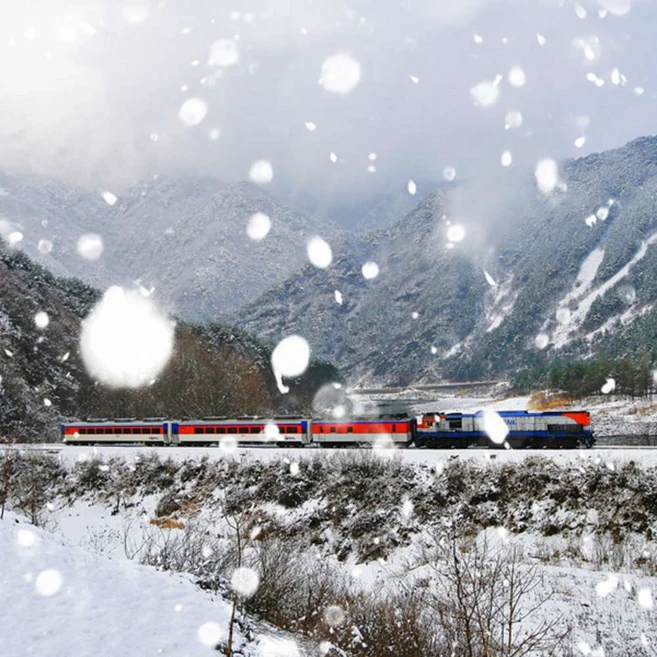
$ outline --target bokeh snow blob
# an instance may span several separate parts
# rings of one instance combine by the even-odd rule
[[[216,66],[226,68],[236,65],[239,61],[239,51],[236,42],[232,39],[219,39],[212,44],[208,61],[208,66]]]
[[[98,234],[89,233],[81,236],[77,242],[77,251],[80,256],[89,261],[95,261],[101,256],[103,249],[103,240]]]
[[[325,90],[335,94],[345,95],[352,91],[360,81],[361,75],[361,67],[359,63],[347,54],[336,54],[326,59],[322,65],[319,83]]]
[[[207,103],[200,98],[194,97],[184,102],[180,108],[178,115],[180,120],[186,125],[190,127],[200,124],[204,119],[208,110]]]
[[[251,181],[257,184],[267,184],[271,182],[273,178],[273,169],[271,163],[265,160],[258,160],[252,164],[249,173],[249,177]]]
[[[508,76],[509,83],[513,86],[518,88],[524,86],[526,80],[526,76],[524,70],[519,66],[513,66],[510,70]]]
[[[52,569],[47,569],[40,572],[36,579],[35,586],[36,589],[39,594],[45,597],[50,597],[56,594],[60,590],[62,583],[62,577],[58,570]]]
[[[215,622],[207,622],[200,626],[197,632],[198,641],[206,646],[213,647],[217,645],[221,638],[222,632],[220,625]]]
[[[299,335],[292,335],[281,340],[272,353],[271,359],[273,371],[280,392],[284,394],[289,392],[289,387],[285,386],[282,381],[283,377],[288,378],[293,378],[299,376],[305,372],[309,363],[310,357],[310,348],[307,341]]]
[[[330,605],[325,608],[323,615],[324,622],[331,627],[338,627],[344,624],[346,617],[344,610],[338,605]]]
[[[250,568],[246,567],[239,567],[233,573],[231,579],[231,587],[235,592],[244,597],[250,597],[256,592],[259,584],[259,577],[257,572]]]
[[[631,10],[631,0],[599,0],[599,1],[603,8],[613,15],[620,16],[624,15]]]
[[[116,387],[135,388],[149,384],[162,372],[172,354],[174,341],[174,323],[161,313],[149,297],[145,297],[137,290],[127,291],[117,286],[111,286],[81,324],[80,349],[83,360],[90,375],[106,385]]]
[[[269,232],[271,227],[271,221],[268,215],[261,212],[255,212],[250,218],[246,230],[247,236],[254,241],[260,241],[264,239]]]
[[[330,245],[320,237],[316,236],[309,240],[307,247],[307,253],[310,261],[316,268],[325,269],[332,263],[332,251]]]
[[[557,164],[552,158],[544,158],[538,162],[535,171],[535,176],[539,190],[544,194],[547,195],[551,194],[559,182],[559,172]]]
[[[470,88],[470,94],[471,98],[475,105],[488,108],[496,104],[499,97],[499,86],[493,81],[484,81]]]
[[[365,279],[371,280],[377,277],[379,273],[379,269],[378,265],[374,262],[370,261],[365,263],[362,267],[362,274]]]
[[[483,412],[483,418],[484,430],[492,442],[499,445],[503,444],[506,439],[509,432],[509,429],[501,416],[495,411],[487,410]]]
[[[47,313],[43,311],[39,311],[35,316],[34,320],[36,326],[40,329],[44,329],[48,326],[49,322],[49,318]]]

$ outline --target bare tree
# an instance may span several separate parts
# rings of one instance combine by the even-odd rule
[[[13,478],[15,474],[18,455],[16,451],[6,443],[2,452],[2,458],[0,462],[0,519],[4,518],[5,508],[11,494],[12,488]]]
[[[553,591],[544,583],[537,566],[523,564],[521,551],[513,545],[491,545],[486,535],[479,538],[467,538],[450,528],[448,532],[436,538],[432,546],[423,552],[422,564],[428,566],[431,576],[426,599],[427,605],[435,611],[443,632],[458,657],[523,657],[537,652],[543,655],[553,655],[563,643],[571,630],[562,626],[561,616],[532,623],[538,612],[553,596]]]
[[[245,560],[245,551],[251,540],[252,520],[252,509],[246,509],[230,502],[224,494],[220,504],[225,522],[231,534],[232,545],[234,552],[235,569],[243,567]],[[242,597],[237,589],[232,591],[232,605],[227,638],[224,654],[228,657],[233,657],[233,638],[238,606],[242,601]]]

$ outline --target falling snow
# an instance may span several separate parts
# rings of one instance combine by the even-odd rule
[[[639,605],[644,609],[649,610],[653,609],[654,605],[651,590],[648,588],[643,588],[638,591],[637,596],[637,600]]]
[[[179,119],[186,125],[191,127],[200,124],[204,119],[207,113],[208,109],[207,103],[203,100],[201,98],[193,97],[184,102],[180,108],[178,115]]]
[[[514,128],[518,128],[522,126],[523,121],[523,117],[521,112],[517,110],[509,111],[505,116],[505,131]]]
[[[553,159],[547,158],[539,161],[537,164],[535,171],[535,176],[539,190],[546,195],[551,194],[559,182],[559,172],[557,164]]]
[[[233,573],[231,579],[231,587],[235,592],[244,597],[250,597],[256,592],[259,584],[259,578],[257,572],[250,568],[246,567],[239,567]]]
[[[524,70],[519,66],[515,66],[510,69],[508,76],[509,83],[514,87],[518,88],[524,86],[526,82],[526,76]]]
[[[108,191],[104,191],[100,193],[102,197],[108,205],[113,206],[116,204],[117,200],[117,196],[112,193],[113,192]]]
[[[45,311],[41,311],[36,314],[34,319],[36,326],[40,329],[45,329],[48,325],[50,320],[48,315]]]
[[[417,191],[417,187],[415,182],[412,180],[410,180],[407,185],[407,190],[410,195],[415,195]]]
[[[444,179],[450,182],[455,180],[456,176],[456,170],[454,167],[448,166],[449,167],[445,167],[442,174]]]
[[[321,269],[327,268],[332,263],[332,251],[330,245],[325,240],[320,237],[312,237],[307,244],[307,252],[309,260],[313,265]]]
[[[197,637],[200,643],[206,646],[213,647],[219,642],[222,636],[222,631],[220,626],[214,622],[206,622],[200,626],[197,632]]]
[[[54,569],[48,569],[40,572],[35,581],[35,586],[37,593],[45,597],[50,597],[58,593],[62,585],[62,577],[59,571]]]
[[[239,61],[240,56],[237,44],[234,39],[219,39],[212,44],[208,60],[208,65],[226,68],[236,65]]]
[[[369,261],[365,263],[362,267],[362,274],[365,279],[371,280],[377,277],[379,273],[379,269],[378,265],[374,262]]]
[[[607,378],[606,382],[605,382],[601,388],[601,392],[604,394],[608,394],[612,393],[615,389],[616,388],[616,384],[615,379],[611,378]]]
[[[272,367],[280,393],[285,393],[289,392],[289,387],[285,386],[282,381],[283,378],[294,378],[304,373],[308,366],[310,358],[310,348],[307,341],[303,338],[297,335],[292,335],[281,340],[273,351],[271,357]]]
[[[548,345],[550,340],[549,335],[543,333],[539,333],[536,337],[534,342],[536,347],[540,350],[545,349]]]
[[[501,158],[501,162],[502,166],[507,167],[511,166],[513,160],[512,159],[512,155],[510,151],[504,151],[502,154]]]
[[[352,91],[358,84],[361,78],[361,67],[359,63],[350,56],[345,54],[336,54],[326,59],[322,65],[319,83],[326,91],[341,95],[345,95]]]
[[[464,227],[460,225],[450,225],[447,229],[447,237],[448,241],[453,243],[460,242],[465,238],[466,232]]]
[[[486,108],[494,106],[499,97],[499,85],[492,81],[483,81],[470,89],[470,96],[475,105]]]
[[[253,163],[249,171],[249,177],[251,181],[257,184],[267,184],[271,182],[273,178],[273,168],[270,162],[265,160],[259,160]]]
[[[262,241],[267,235],[271,228],[271,221],[268,215],[261,212],[256,212],[249,219],[246,230],[247,236],[254,241]]]
[[[341,292],[335,289],[334,294],[334,298],[336,303],[340,305],[344,304],[343,303],[343,296]]]
[[[598,596],[602,597],[606,597],[615,590],[618,586],[618,579],[615,575],[611,574],[606,579],[596,585],[596,592]]]
[[[80,237],[77,242],[77,253],[83,258],[90,261],[94,261],[99,259],[103,251],[103,240],[99,235],[90,233],[91,234],[85,234]]]
[[[51,241],[46,239],[40,239],[38,243],[38,250],[43,254],[48,254],[52,251],[53,245]]]
[[[80,351],[86,367],[90,375],[105,384],[116,387],[135,388],[152,383],[165,367],[173,351],[174,333],[174,324],[159,311],[150,297],[144,297],[138,290],[125,290],[117,285],[109,288],[87,317],[83,320],[80,338]]]

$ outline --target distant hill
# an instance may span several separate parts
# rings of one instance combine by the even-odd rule
[[[317,353],[336,362],[352,382],[408,383],[415,381],[504,375],[555,358],[586,357],[603,349],[606,353],[621,355],[638,348],[654,349],[657,326],[657,138],[647,136],[616,150],[560,163],[561,182],[549,197],[539,193],[533,176],[506,171],[507,177],[498,181],[478,181],[429,196],[392,228],[363,237],[346,237],[336,252],[335,262],[326,272],[307,267],[231,316],[239,325],[270,339],[295,331],[307,337]],[[360,273],[365,260],[377,261],[381,274],[369,282]],[[466,228],[465,240],[448,242],[448,229],[456,224]],[[342,305],[335,301],[335,289],[342,293]]]
[[[22,252],[8,249],[0,242],[0,440],[25,441],[58,441],[58,423],[64,418],[107,417],[140,417],[160,415],[169,417],[307,412],[312,405],[313,396],[322,384],[339,378],[336,369],[327,363],[314,361],[302,377],[290,382],[291,392],[283,396],[277,390],[270,364],[271,347],[241,331],[221,324],[196,325],[177,322],[175,353],[161,377],[150,387],[138,390],[113,390],[97,384],[87,375],[78,352],[79,323],[100,296],[96,290],[78,280],[58,278],[32,261]],[[48,313],[48,327],[38,328],[34,319],[39,312]]]
[[[92,193],[55,182],[25,177],[0,176],[0,233],[20,232],[24,236],[19,245],[29,256],[58,275],[76,277],[103,290],[111,284],[130,284],[137,280],[147,287],[155,287],[159,297],[174,313],[193,321],[210,321],[248,301],[253,300],[270,286],[281,283],[307,260],[305,243],[315,234],[331,239],[336,230],[334,226],[303,215],[261,187],[247,182],[229,185],[210,179],[154,180],[136,185],[106,202],[99,191]],[[99,233],[105,246],[102,255],[95,261],[84,260],[76,251],[77,240],[85,233]],[[271,230],[263,241],[253,242],[246,234],[248,219],[257,212],[265,213],[271,219]],[[48,246],[38,247],[42,239],[53,245],[47,253]]]

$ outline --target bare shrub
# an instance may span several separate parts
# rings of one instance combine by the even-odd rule
[[[479,538],[464,538],[451,527],[448,531],[436,537],[433,543],[423,554],[421,563],[428,567],[430,582],[425,602],[435,613],[439,624],[456,657],[477,657],[488,655],[520,657],[536,653],[545,655],[554,654],[569,634],[569,628],[563,628],[560,617],[538,622],[533,620],[537,611],[551,599],[553,592],[547,588],[536,566],[522,564],[521,553],[515,545],[491,545],[486,535]]]
[[[57,484],[65,477],[66,472],[58,462],[51,456],[35,452],[28,452],[17,457],[13,464],[13,469],[10,475],[8,501],[15,510],[25,515],[34,526],[42,526],[45,520],[46,504],[56,497]]]

